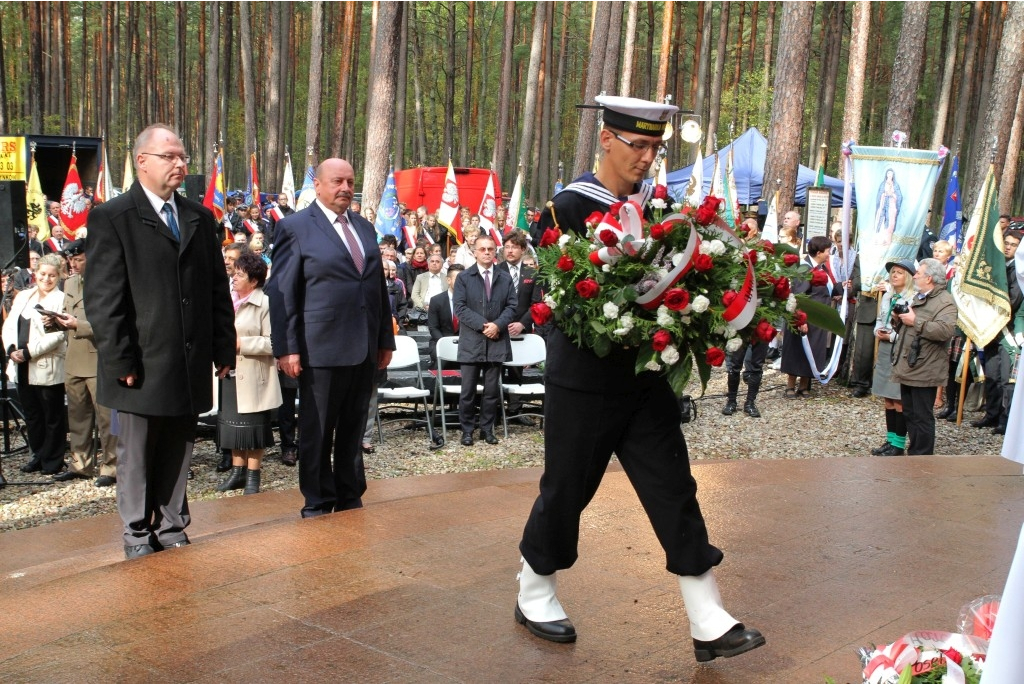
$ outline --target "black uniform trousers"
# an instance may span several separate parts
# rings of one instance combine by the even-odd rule
[[[907,453],[911,455],[934,455],[935,437],[934,403],[937,392],[937,387],[916,387],[900,384],[904,418],[910,443]]]
[[[581,514],[596,493],[613,451],[617,456],[651,522],[666,555],[668,571],[678,575],[700,575],[721,562],[723,553],[709,543],[706,526],[696,498],[696,483],[691,474],[685,441],[681,431],[678,403],[667,382],[657,382],[632,392],[617,394],[597,394],[564,388],[550,382],[546,385],[545,410],[545,467],[540,483],[540,493],[529,516],[520,545],[521,553],[536,573],[546,575],[571,567],[576,562]]]
[[[361,496],[367,489],[361,447],[367,408],[372,390],[376,359],[368,357],[363,363],[353,366],[304,368],[300,374],[299,437],[298,442],[300,490],[305,499],[302,516],[309,517],[362,507]]]

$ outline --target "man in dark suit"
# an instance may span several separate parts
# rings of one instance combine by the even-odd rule
[[[483,375],[483,392],[480,415],[481,434],[488,444],[498,444],[493,431],[500,398],[500,374],[502,364],[512,358],[508,327],[512,322],[517,302],[515,288],[507,273],[494,268],[495,244],[491,237],[482,235],[475,241],[474,250],[477,262],[456,278],[452,303],[455,315],[459,321],[459,345],[458,360],[461,366],[462,386],[459,409],[463,446],[471,446],[476,414],[476,387]]]
[[[185,531],[190,519],[186,495],[187,475],[195,437],[197,416],[212,407],[212,370],[223,378],[233,365],[236,339],[232,306],[219,246],[220,232],[210,210],[175,193],[184,181],[188,160],[179,137],[164,124],[148,126],[134,142],[136,181],[127,192],[95,207],[90,213],[87,252],[91,292],[85,306],[98,354],[97,403],[118,411],[119,431],[117,450],[117,505],[124,525],[125,554],[128,559],[189,544]]]
[[[508,326],[509,337],[516,337],[533,331],[533,321],[530,307],[541,300],[541,286],[535,281],[536,274],[534,269],[523,265],[522,260],[529,243],[525,233],[519,230],[513,230],[505,237],[502,249],[504,260],[494,268],[510,273],[517,295],[517,304],[513,320]],[[522,382],[523,369],[519,367],[505,367],[503,373],[508,382],[518,384]],[[512,417],[521,411],[521,402],[510,400],[507,412]],[[531,417],[522,416],[512,419],[522,425],[532,426],[536,423]]]
[[[464,269],[463,265],[457,263],[450,266],[447,273],[447,290],[432,297],[429,302],[428,313],[428,329],[430,334],[429,351],[432,369],[437,367],[436,350],[437,341],[443,337],[458,335],[458,320],[454,317],[452,304],[456,278]]]
[[[360,497],[367,490],[361,450],[365,412],[370,400],[375,369],[387,367],[395,347],[389,300],[373,225],[350,210],[354,188],[354,170],[347,160],[326,159],[318,166],[314,183],[317,199],[308,207],[277,222],[274,267],[266,288],[271,302],[272,344],[282,372],[299,380],[301,400],[299,414],[299,465],[300,489],[306,501],[300,513],[305,518],[363,506]]]

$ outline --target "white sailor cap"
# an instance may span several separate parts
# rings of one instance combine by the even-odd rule
[[[671,116],[678,112],[677,106],[629,97],[600,95],[595,97],[595,101],[603,108],[603,122],[613,128],[644,135],[659,136],[663,134]]]

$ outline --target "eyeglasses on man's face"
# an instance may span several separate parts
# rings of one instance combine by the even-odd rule
[[[611,133],[617,139],[631,148],[642,156],[654,149],[656,155],[665,154],[666,148],[659,143],[647,143],[631,141],[623,136],[616,132]]]
[[[158,153],[142,152],[139,154],[157,157],[171,164],[173,164],[179,161],[186,165],[190,164],[191,159],[189,155],[178,155],[167,153]]]

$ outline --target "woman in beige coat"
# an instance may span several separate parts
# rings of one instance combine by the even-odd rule
[[[8,377],[17,382],[19,398],[25,415],[32,458],[21,470],[25,472],[41,471],[47,475],[55,475],[63,471],[67,428],[64,401],[64,360],[66,348],[66,332],[53,326],[50,316],[45,318],[51,325],[46,328],[41,310],[63,313],[64,294],[56,287],[63,274],[64,260],[59,255],[51,254],[41,258],[36,273],[36,285],[20,292],[13,301],[10,312],[2,327],[2,341],[9,358]]]
[[[232,280],[232,297],[235,309],[236,347],[235,370],[222,381],[220,413],[218,419],[218,433],[220,448],[232,449],[232,468],[227,479],[218,487],[219,492],[244,488],[244,494],[259,493],[261,461],[266,447],[273,446],[270,411],[281,405],[282,399],[279,381],[271,346],[269,301],[262,288],[266,280],[267,267],[261,257],[251,252],[245,252],[236,260]]]

